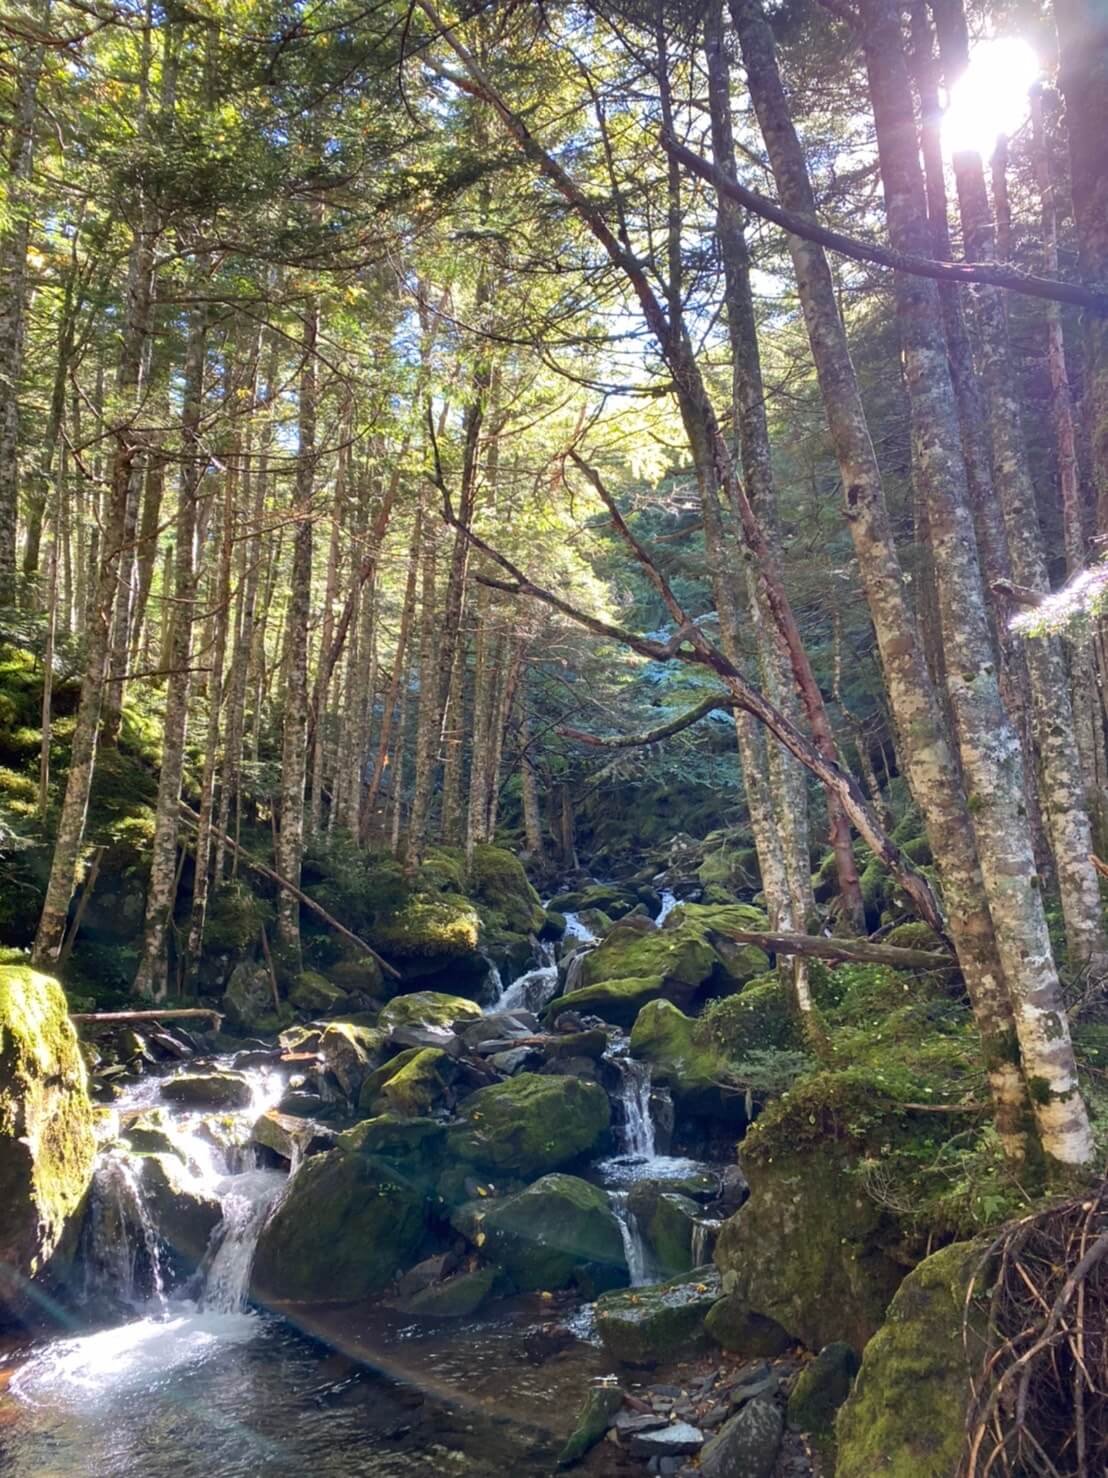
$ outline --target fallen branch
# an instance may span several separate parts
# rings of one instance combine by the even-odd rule
[[[202,1017],[211,1019],[217,1025],[222,1019],[222,1013],[217,1010],[209,1008],[168,1008],[160,1009],[126,1010],[110,1012],[70,1013],[70,1020],[79,1023],[107,1023],[154,1022],[172,1019],[197,1018]]]
[[[1108,313],[1108,294],[1078,284],[1037,276],[1006,264],[982,262],[949,262],[902,253],[877,243],[865,242],[822,225],[807,216],[790,211],[777,202],[742,185],[706,159],[678,142],[672,135],[662,133],[660,142],[667,153],[721,193],[759,216],[778,225],[791,234],[813,242],[843,256],[950,284],[985,284],[1050,301],[1071,303],[1101,313]]]
[[[315,901],[287,879],[253,857],[231,837],[213,827],[212,835],[221,838],[224,844],[251,869],[288,892],[304,906],[321,918],[329,927],[375,959],[384,972],[399,980],[401,973],[392,966],[363,939],[344,926]],[[179,806],[181,819],[190,827],[197,828],[200,818],[182,801]]]
[[[713,693],[692,708],[652,730],[631,735],[598,735],[566,725],[556,725],[554,732],[560,736],[593,747],[612,749],[647,746],[672,736],[697,722],[712,712],[735,709],[738,705],[736,700],[726,693]]]
[[[755,944],[769,952],[834,960],[842,962],[884,964],[894,968],[915,969],[955,969],[957,963],[951,954],[888,945],[865,940],[786,933],[773,933],[736,929],[713,923],[711,932],[735,942]]]

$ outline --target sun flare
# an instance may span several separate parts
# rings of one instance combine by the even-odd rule
[[[1028,108],[1028,92],[1042,70],[1032,46],[1020,38],[999,38],[982,42],[973,48],[967,70],[951,91],[949,102],[943,120],[943,136],[946,147],[951,153],[974,151],[986,155],[991,152],[1000,136],[1013,134],[1026,120]]]

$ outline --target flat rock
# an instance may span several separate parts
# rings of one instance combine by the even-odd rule
[[[238,1072],[222,1071],[209,1073],[190,1073],[167,1079],[161,1086],[161,1096],[168,1101],[202,1108],[233,1109],[249,1107],[253,1096],[253,1090],[248,1080]]]
[[[693,1454],[700,1450],[705,1440],[703,1431],[687,1422],[678,1421],[669,1423],[654,1430],[637,1433],[630,1442],[632,1455],[648,1458],[654,1457],[662,1458]]]

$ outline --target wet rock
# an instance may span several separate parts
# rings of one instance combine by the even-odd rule
[[[426,1258],[412,1267],[397,1280],[396,1289],[397,1296],[402,1299],[408,1298],[422,1291],[434,1283],[441,1282],[457,1269],[458,1257],[453,1252],[445,1252]]]
[[[469,1272],[458,1273],[440,1282],[434,1283],[404,1299],[401,1306],[406,1313],[422,1318],[441,1319],[470,1317],[490,1295],[496,1280],[496,1270],[490,1266]]]
[[[298,1010],[313,1015],[326,1015],[342,1009],[347,1001],[346,992],[317,972],[308,970],[300,973],[289,992],[289,1003]]]
[[[282,1097],[277,1106],[278,1111],[283,1114],[306,1118],[314,1118],[322,1116],[329,1112],[329,1105],[320,1095],[299,1090],[291,1090]]]
[[[628,1273],[620,1228],[603,1191],[576,1177],[551,1173],[516,1195],[489,1203],[479,1203],[459,1212],[458,1223],[485,1255],[501,1265],[520,1291],[550,1290],[566,1286],[586,1273],[592,1287],[611,1287],[627,1281]]]
[[[575,1336],[565,1325],[552,1324],[529,1330],[523,1340],[522,1353],[530,1364],[541,1365],[575,1344]]]
[[[644,1182],[632,1188],[629,1198],[629,1208],[637,1219],[645,1240],[660,1271],[669,1276],[688,1271],[696,1264],[704,1265],[707,1257],[693,1258],[694,1243],[699,1241],[696,1232],[701,1216],[701,1208],[689,1198],[655,1182]],[[705,1239],[704,1252],[711,1255]]]
[[[609,1125],[610,1109],[608,1097],[599,1086],[566,1076],[521,1073],[505,1081],[476,1091],[459,1108],[462,1122],[450,1129],[450,1150],[457,1160],[495,1171],[505,1171],[525,1179],[567,1165],[596,1146]]]
[[[223,1217],[219,1198],[190,1175],[177,1155],[157,1153],[143,1156],[140,1171],[141,1185],[160,1237],[180,1268],[190,1272],[200,1264],[212,1233]]]
[[[860,1362],[852,1347],[841,1341],[824,1347],[813,1361],[802,1369],[790,1394],[786,1415],[788,1425],[794,1430],[826,1435],[832,1432],[836,1410],[846,1401]]]
[[[231,1065],[236,1071],[245,1071],[261,1068],[273,1067],[281,1059],[280,1049],[264,1048],[251,1048],[233,1054]]]
[[[731,1215],[743,1206],[750,1195],[750,1186],[740,1165],[732,1165],[725,1168],[721,1176],[720,1191],[721,1210]]]
[[[493,1053],[489,1059],[492,1066],[507,1076],[532,1068],[541,1062],[541,1054],[531,1047],[519,1047]]]
[[[721,1293],[719,1274],[714,1268],[703,1268],[664,1283],[606,1294],[596,1304],[597,1329],[609,1354],[625,1364],[649,1366],[703,1349],[707,1343],[704,1320]]]
[[[558,1457],[558,1467],[567,1467],[580,1460],[603,1436],[612,1418],[619,1410],[623,1401],[623,1392],[617,1386],[598,1386],[588,1393],[578,1415],[574,1430]]]
[[[410,1262],[424,1233],[425,1197],[398,1174],[390,1172],[375,1160],[338,1149],[310,1158],[291,1181],[288,1192],[262,1229],[251,1275],[252,1296],[265,1300],[312,1302],[357,1300],[383,1288]]]
[[[608,1037],[605,1031],[599,1027],[587,1031],[554,1035],[547,1038],[543,1050],[547,1062],[566,1058],[580,1058],[597,1060],[603,1056],[608,1047]]]
[[[0,966],[0,1188],[0,1325],[28,1311],[26,1280],[45,1280],[67,1260],[76,1236],[78,1215],[91,1179],[95,1148],[93,1108],[88,1095],[86,1071],[62,989],[56,981],[23,965]]]
[[[769,1478],[774,1473],[783,1435],[783,1420],[779,1408],[769,1400],[758,1398],[746,1404],[738,1414],[730,1419],[704,1447],[700,1456],[700,1470],[705,1478]]]
[[[297,1162],[309,1155],[323,1153],[335,1145],[335,1132],[301,1117],[285,1114],[275,1109],[267,1111],[256,1120],[251,1131],[251,1139],[289,1162]]]
[[[247,1077],[233,1071],[216,1072],[183,1074],[164,1081],[161,1088],[162,1097],[167,1101],[197,1108],[236,1109],[249,1107],[254,1093]]]
[[[677,1421],[649,1431],[639,1432],[632,1437],[630,1445],[632,1454],[641,1457],[663,1459],[697,1453],[704,1443],[704,1434],[701,1429],[683,1421]]]
[[[393,1114],[384,1114],[363,1121],[338,1135],[337,1146],[343,1153],[382,1160],[403,1168],[411,1181],[417,1173],[423,1178],[434,1177],[447,1127],[439,1121],[426,1118],[406,1118]]]
[[[383,1008],[378,1019],[378,1027],[395,1042],[405,1045],[446,1047],[447,1040],[455,1037],[457,1027],[481,1018],[481,1009],[476,1003],[463,997],[428,990],[411,993],[396,997]]]
[[[173,1154],[177,1153],[177,1148],[166,1129],[166,1121],[163,1111],[159,1109],[152,1109],[138,1115],[127,1124],[124,1132],[127,1143],[135,1152]]]
[[[294,1025],[280,1032],[278,1042],[287,1053],[300,1054],[314,1054],[318,1052],[322,1041],[323,1028],[318,1026]]]
[[[523,1009],[489,1013],[479,1020],[470,1022],[459,1032],[466,1047],[472,1050],[484,1039],[510,1040],[514,1037],[535,1035],[539,1029],[538,1017],[531,1012]]]

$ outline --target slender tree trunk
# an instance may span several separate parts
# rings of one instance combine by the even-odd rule
[[[1026,646],[1034,735],[1042,762],[1041,789],[1057,875],[1070,964],[1102,974],[1108,966],[1108,943],[1104,934],[1097,877],[1091,861],[1092,845],[1081,761],[1076,743],[1068,680],[1060,637],[1044,636],[1031,639]],[[993,448],[993,482],[1004,516],[1015,581],[1023,587],[1048,595],[1050,588],[1036,502],[1027,459],[1015,374],[1008,336],[1006,306],[1000,289],[978,284],[970,289],[970,301]],[[993,261],[996,257],[995,231],[981,156],[975,152],[955,153],[953,161],[967,252],[972,260]],[[936,0],[934,7],[947,86],[952,87],[968,65],[968,37],[961,0]]]
[[[314,486],[316,450],[316,348],[319,324],[319,302],[313,298],[306,312],[299,392],[299,439],[294,497],[296,525],[294,538],[289,608],[287,622],[288,654],[282,745],[282,771],[280,793],[280,826],[277,851],[277,872],[299,886],[303,853],[308,693],[308,626],[311,596]],[[281,966],[287,974],[298,974],[301,968],[299,902],[284,890],[278,901],[277,942]]]
[[[539,799],[535,762],[531,752],[532,736],[527,692],[525,687],[522,695],[520,723],[520,780],[525,842],[528,857],[538,868],[543,868],[546,862],[542,822],[542,814]]]
[[[1005,987],[960,772],[946,735],[937,695],[929,679],[915,616],[909,604],[877,462],[827,260],[821,247],[792,235],[788,239],[802,309],[843,488],[846,517],[855,548],[906,774],[939,866],[951,934],[964,974],[982,1039],[999,1133],[1009,1154],[1018,1159],[1024,1153],[1029,1111],[1014,1044],[1014,1018]],[[783,206],[814,218],[815,203],[803,150],[791,118],[778,70],[772,34],[757,0],[733,0],[732,10],[752,98]]]
[[[23,367],[27,286],[27,257],[30,234],[30,209],[29,186],[33,167],[36,100],[44,56],[43,45],[29,47],[18,73],[7,152],[7,198],[5,202],[6,223],[0,234],[0,608],[16,603],[16,555],[19,497],[19,398]]]
[[[364,822],[361,833],[363,843],[368,839],[385,770],[393,759],[398,759],[403,745],[403,724],[397,720],[400,695],[407,690],[404,681],[411,628],[414,618],[421,555],[423,513],[417,508],[413,528],[405,591],[389,687],[384,706],[374,768],[364,799],[363,812]],[[390,779],[390,791],[395,780],[395,773]],[[392,744],[395,727],[396,743]]]
[[[202,413],[207,324],[203,309],[193,315],[186,352],[183,421],[185,451],[175,528],[175,569],[163,739],[163,754],[159,777],[141,956],[133,987],[135,995],[163,1001],[168,993],[168,930],[174,907],[178,876],[177,855],[181,792],[191,679],[191,640],[199,575],[198,538],[200,489],[203,473],[198,437]]]
[[[440,630],[436,612],[436,543],[426,509],[422,516],[421,551],[422,555],[419,670],[420,678],[417,723],[414,785],[407,833],[402,851],[407,867],[411,870],[418,865],[426,838],[438,752],[441,725],[439,648]]]
[[[443,750],[444,754],[442,788],[441,825],[442,841],[449,846],[461,845],[462,840],[462,792],[465,722],[465,642],[459,641],[452,668],[443,727]]]
[[[999,950],[1013,1005],[1024,1073],[1029,1083],[1042,1146],[1048,1157],[1066,1164],[1085,1164],[1093,1151],[1088,1119],[1079,1087],[1061,990],[1052,953],[1025,812],[1020,745],[999,695],[963,464],[960,455],[957,413],[947,360],[937,288],[932,280],[896,275],[897,302],[912,414],[914,471],[926,489],[945,633],[950,657],[950,697],[958,720],[964,776],[974,798],[975,833]],[[928,242],[923,183],[899,18],[888,0],[863,0],[863,37],[890,235],[896,250],[927,252]]]

